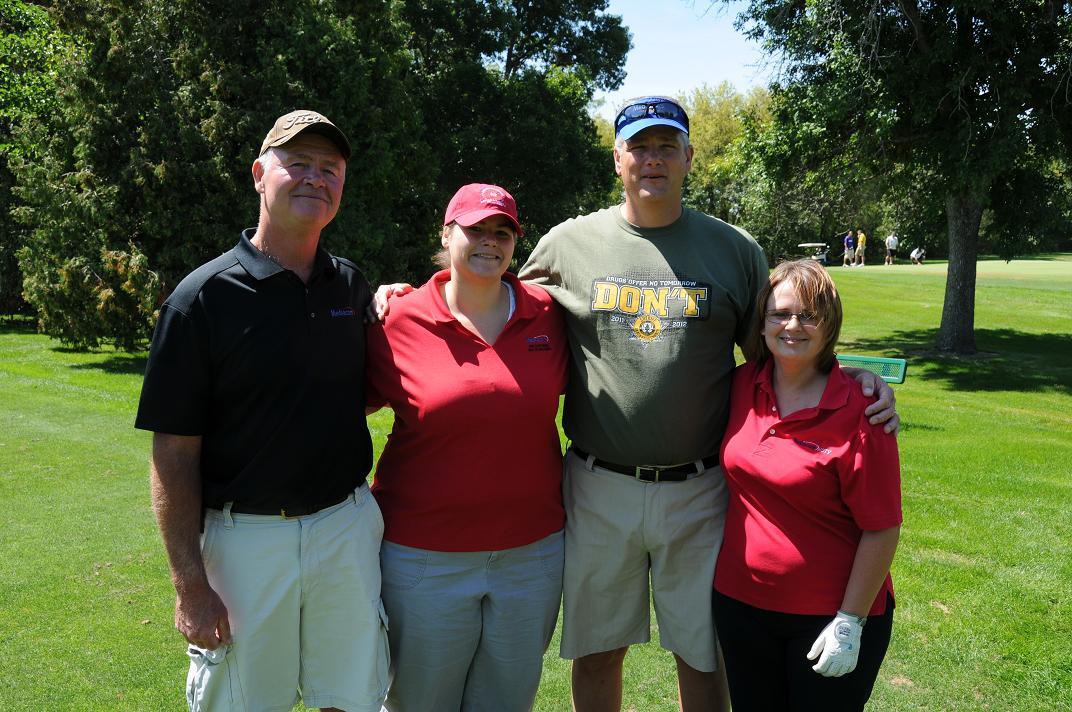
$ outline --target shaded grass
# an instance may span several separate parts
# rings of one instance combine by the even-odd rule
[[[1072,710],[1072,524],[1072,356],[1072,255],[1028,261],[980,263],[976,323],[980,356],[956,359],[930,350],[943,307],[944,265],[831,269],[845,300],[846,318],[842,347],[845,352],[908,357],[909,380],[898,389],[906,521],[894,573],[898,602],[893,641],[870,705],[875,710]],[[149,506],[147,476],[149,436],[132,428],[145,355],[71,352],[36,334],[26,320],[0,320],[0,497],[8,511],[0,541],[0,643],[9,654],[0,657],[0,709],[157,710],[182,708],[185,665],[181,642],[171,625],[173,594]],[[673,659],[654,645],[634,647],[626,661],[625,709],[670,710],[677,708]],[[547,655],[537,711],[569,710],[569,667],[557,657],[558,633]],[[390,429],[390,414],[376,414],[369,421],[378,450]]]

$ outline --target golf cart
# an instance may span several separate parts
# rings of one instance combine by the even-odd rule
[[[828,266],[828,243],[810,242],[808,243],[801,243],[797,246],[806,251],[806,256],[824,266]]]

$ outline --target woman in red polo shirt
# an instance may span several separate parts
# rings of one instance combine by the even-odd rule
[[[561,496],[561,449],[555,418],[566,378],[567,342],[558,308],[543,289],[524,284],[507,271],[521,230],[513,197],[499,186],[473,184],[462,187],[447,206],[442,235],[441,271],[413,293],[393,300],[389,319],[368,330],[367,393],[370,407],[389,406],[395,411],[394,427],[377,465],[372,490],[384,515],[385,531],[381,550],[382,598],[388,615],[393,681],[384,707],[393,712],[472,709],[527,710],[533,705],[542,669],[542,658],[556,625],[562,581],[564,513]]]
[[[858,387],[839,369],[834,353],[843,315],[836,287],[824,268],[809,259],[781,264],[774,269],[757,302],[758,309],[746,347],[747,362],[734,373],[730,419],[721,453],[730,495],[724,539],[716,567],[714,605],[716,627],[725,658],[734,711],[795,709],[862,710],[870,694],[890,640],[894,602],[890,568],[896,548],[902,519],[898,452],[895,437],[868,423],[864,410],[868,403]]]

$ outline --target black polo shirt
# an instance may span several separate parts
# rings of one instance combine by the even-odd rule
[[[368,282],[353,263],[318,249],[308,285],[257,250],[249,241],[255,230],[246,230],[235,248],[199,268],[182,280],[163,306],[152,341],[135,427],[156,432],[202,436],[201,476],[204,506],[218,508],[228,501],[270,510],[338,502],[366,478],[372,462],[371,440],[365,419],[364,369],[365,351],[363,312],[371,297]]]

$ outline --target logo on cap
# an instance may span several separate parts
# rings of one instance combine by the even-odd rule
[[[299,109],[277,118],[272,128],[268,133],[261,145],[259,155],[263,155],[269,148],[281,146],[307,130],[313,130],[324,136],[334,143],[344,159],[349,160],[351,153],[350,143],[340,129],[322,115],[314,111]]]
[[[505,208],[505,193],[497,187],[486,187],[481,190],[480,204],[485,205],[492,205],[501,208]]]
[[[296,114],[290,117],[281,128],[284,131],[290,130],[295,124],[311,124],[321,122],[328,122],[325,118],[314,112]]]

